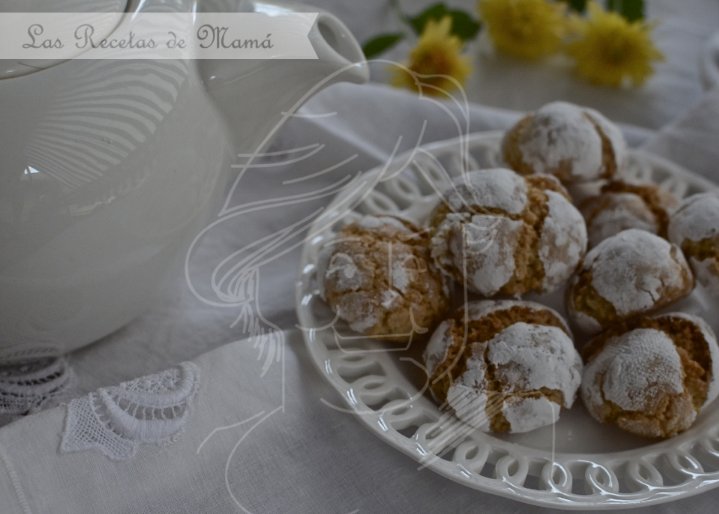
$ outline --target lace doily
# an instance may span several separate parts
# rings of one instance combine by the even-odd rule
[[[69,398],[73,389],[75,381],[73,371],[64,357],[36,355],[32,360],[19,360],[15,361],[0,359],[4,363],[0,368],[0,426],[9,423],[18,417],[33,413],[59,404]]]
[[[157,374],[139,378],[113,387],[101,388],[81,398],[72,400],[68,405],[66,423],[60,447],[62,453],[96,449],[112,460],[125,460],[135,455],[138,447],[141,443],[167,444],[173,442],[181,432],[189,416],[191,403],[199,385],[199,369],[194,363],[186,362]]]

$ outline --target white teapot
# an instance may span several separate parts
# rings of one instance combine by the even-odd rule
[[[62,354],[94,341],[126,324],[149,306],[161,281],[180,259],[189,243],[216,210],[230,174],[232,155],[258,151],[287,112],[297,108],[310,90],[339,81],[365,82],[367,71],[359,46],[343,24],[328,13],[321,12],[308,36],[319,58],[315,60],[74,60],[38,62],[0,61],[0,364],[22,357],[32,357],[36,349],[50,348]],[[185,12],[198,8],[199,0],[3,0],[1,11],[113,11],[120,17],[155,9]],[[203,11],[276,12],[319,11],[308,7],[255,0],[200,0]]]

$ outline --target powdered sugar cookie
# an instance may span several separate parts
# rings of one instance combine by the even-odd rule
[[[562,182],[569,183],[585,182],[613,177],[622,164],[626,150],[626,145],[623,136],[617,127],[597,111],[565,102],[554,102],[545,105],[536,111],[525,116],[506,133],[502,143],[503,158],[511,168],[523,174],[547,173],[557,176]]]
[[[608,331],[589,343],[582,353],[586,362],[581,389],[582,400],[591,415],[601,422],[611,423],[629,432],[646,437],[663,438],[670,437],[689,428],[702,408],[717,397],[716,379],[719,372],[719,351],[715,337],[708,325],[698,317],[680,313],[673,313],[654,317],[646,317]]]
[[[429,334],[446,310],[448,304],[446,288],[439,272],[430,261],[427,234],[411,223],[391,216],[368,216],[343,228],[321,253],[318,266],[318,275],[321,296],[341,319],[347,321],[351,329],[362,334],[400,343],[409,340],[413,334]]]
[[[635,228],[644,230],[666,238],[669,214],[679,203],[675,196],[662,189],[658,185],[650,183],[637,183],[616,180],[603,185],[599,194],[584,201],[580,208],[586,220],[590,246],[594,246],[601,241],[626,229]]]
[[[582,361],[574,347],[569,329],[559,314],[549,308],[533,302],[504,300],[488,301],[471,303],[440,324],[432,336],[425,350],[424,358],[429,376],[431,392],[437,401],[448,406],[463,421],[483,431],[520,433],[529,431],[558,421],[561,408],[571,408],[581,380]]]
[[[713,295],[719,297],[719,192],[708,192],[691,196],[685,199],[670,219],[668,234],[669,239],[680,247],[689,261],[699,282]]]
[[[596,332],[613,324],[640,314],[654,311],[688,295],[693,288],[694,280],[690,268],[678,247],[655,235],[639,229],[629,229],[606,239],[588,252],[580,269],[573,278],[568,292],[567,305],[569,315],[580,328],[588,332]]]
[[[496,168],[471,172],[457,179],[431,217],[431,255],[442,271],[475,292],[487,297],[498,295],[519,295],[532,291],[550,292],[556,289],[566,281],[576,268],[586,249],[586,227],[581,215],[568,199],[566,191],[552,176],[535,176],[523,177],[507,169]]]

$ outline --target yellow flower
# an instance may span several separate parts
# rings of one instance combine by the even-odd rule
[[[565,17],[566,4],[545,0],[479,0],[478,7],[480,16],[496,49],[512,56],[528,59],[536,59],[556,52],[559,48],[567,29],[567,21]]]
[[[451,34],[452,19],[448,15],[439,21],[431,20],[426,24],[416,46],[410,53],[407,68],[395,67],[393,71],[392,85],[407,88],[430,95],[441,95],[459,87],[463,84],[471,72],[471,65],[468,58],[461,56],[462,44],[459,38]]]
[[[652,26],[642,21],[629,22],[617,13],[606,11],[595,2],[591,2],[588,7],[589,15],[580,28],[578,38],[567,46],[568,53],[576,62],[576,73],[594,83],[617,87],[630,82],[635,85],[642,85],[654,72],[653,63],[664,58],[653,42],[650,34]]]

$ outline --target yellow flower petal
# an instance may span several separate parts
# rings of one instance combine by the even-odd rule
[[[415,47],[410,53],[408,62],[405,68],[394,67],[392,71],[393,76],[391,82],[394,86],[406,88],[429,95],[445,95],[464,84],[471,71],[471,64],[468,58],[461,56],[462,43],[459,38],[451,34],[452,19],[447,16],[438,21],[432,19],[427,23]]]
[[[535,59],[549,55],[557,51],[567,30],[566,6],[562,3],[546,0],[478,0],[478,10],[481,18],[496,49],[513,56],[528,59]]]
[[[629,22],[617,13],[606,11],[594,1],[588,5],[588,16],[579,29],[577,39],[568,45],[567,52],[575,61],[576,71],[579,75],[596,84],[616,87],[629,83],[636,86],[644,83],[654,73],[654,63],[663,59],[663,55],[656,47],[651,38],[652,26],[643,21]]]

